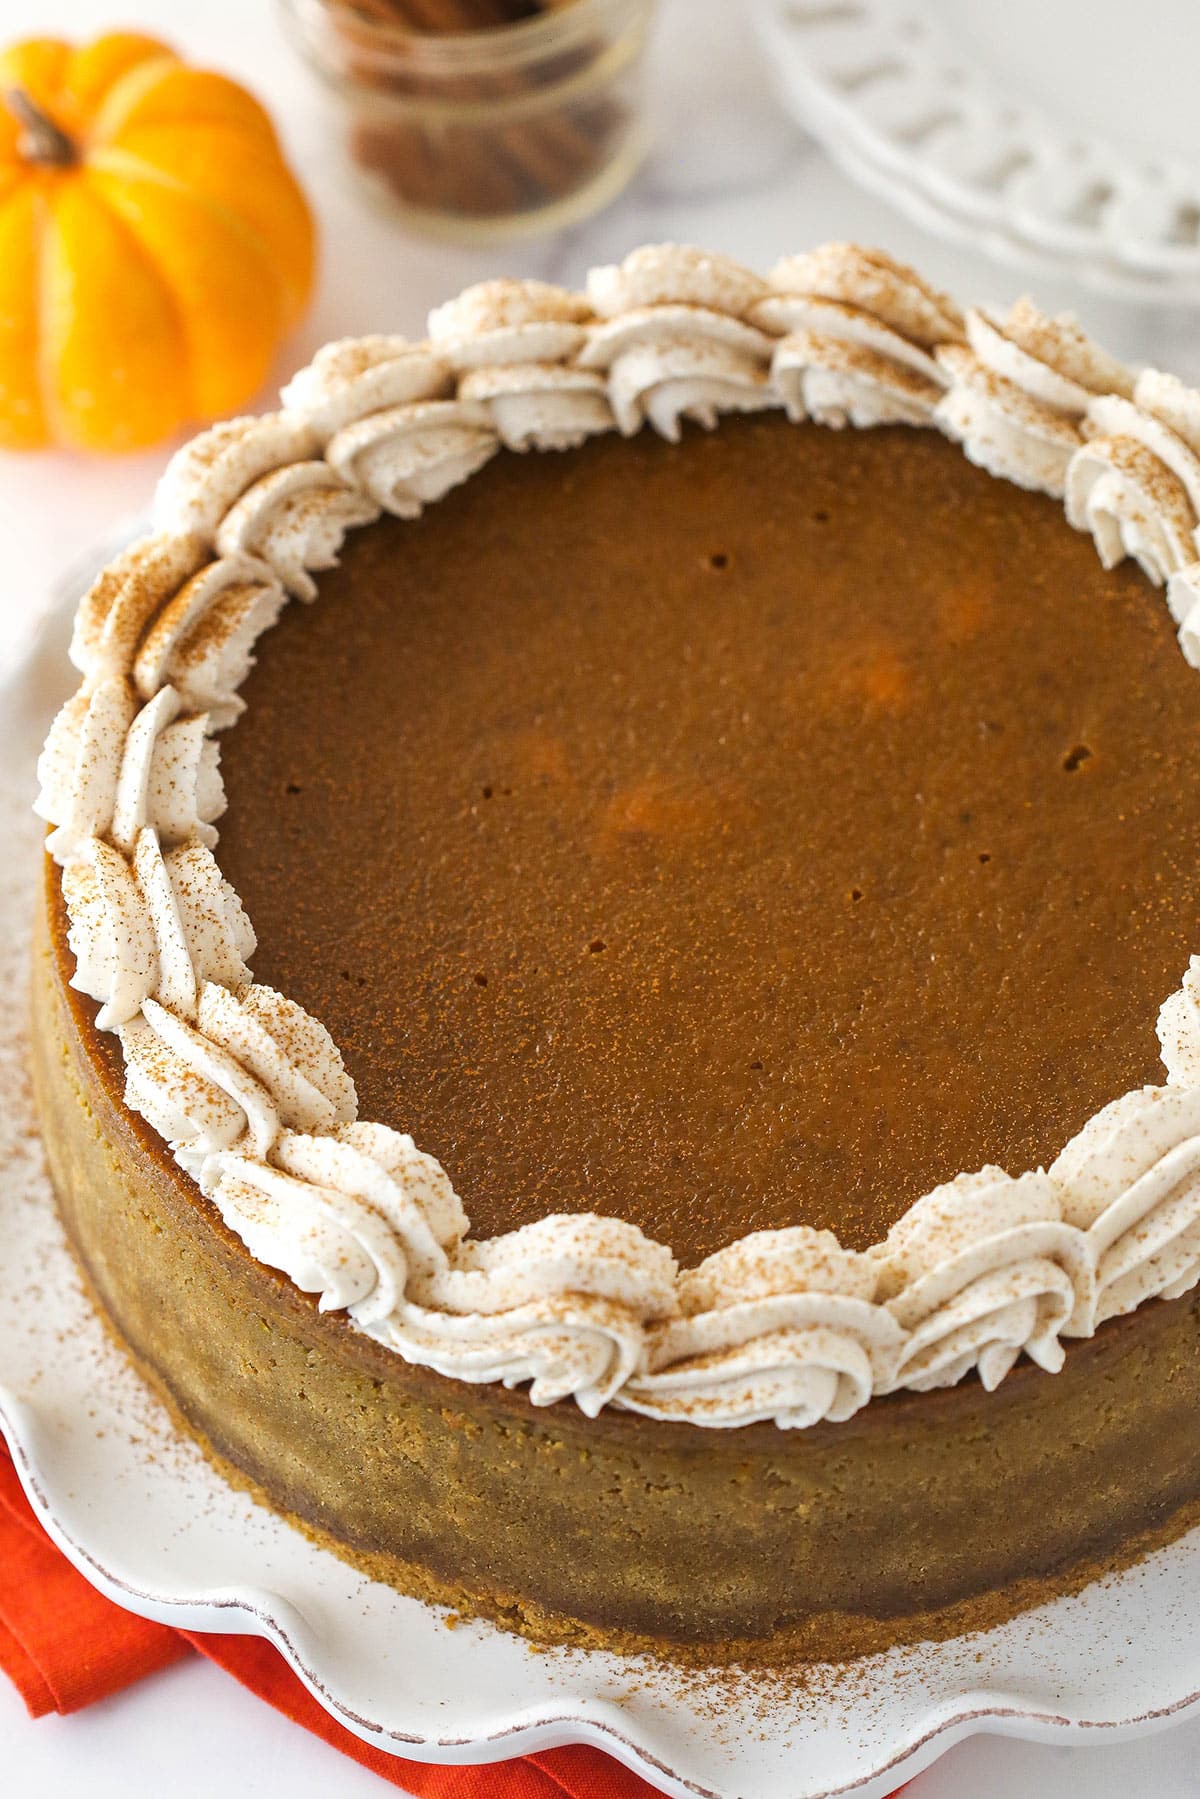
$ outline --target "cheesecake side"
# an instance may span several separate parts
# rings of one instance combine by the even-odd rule
[[[1053,1377],[1024,1362],[990,1395],[973,1378],[938,1392],[894,1394],[843,1423],[784,1433],[771,1424],[712,1431],[611,1410],[589,1420],[568,1404],[537,1410],[523,1392],[465,1384],[407,1364],[254,1260],[142,1121],[124,1106],[118,1045],[94,1026],[95,1005],[75,992],[57,869],[47,862],[34,980],[34,1074],[47,1151],[63,1221],[100,1312],[141,1371],[225,1475],[374,1579],[542,1641],[655,1652],[694,1662],[840,1660],[902,1643],[988,1627],[1135,1559],[1200,1520],[1200,1452],[1193,1427],[1200,1396],[1200,1297],[1151,1302],[1069,1347],[1065,1370]]]

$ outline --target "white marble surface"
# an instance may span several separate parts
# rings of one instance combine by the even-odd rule
[[[852,186],[802,135],[777,105],[743,5],[729,0],[666,0],[653,48],[651,109],[658,147],[632,189],[602,217],[548,239],[505,251],[475,252],[419,242],[384,225],[338,187],[330,174],[307,74],[283,44],[270,0],[213,0],[185,9],[175,0],[128,0],[120,21],[160,32],[194,59],[207,60],[252,83],[284,125],[289,148],[320,213],[324,239],[323,273],[314,309],[279,361],[278,380],[327,338],[381,328],[417,331],[431,303],[500,268],[576,282],[591,263],[616,259],[636,243],[671,237],[718,248],[765,269],[780,253],[835,236],[879,243],[909,258],[960,296],[1005,299],[1022,290],[1019,275],[931,239]],[[377,1780],[262,1706],[211,1666],[189,1660],[83,1716],[29,1723],[13,1692],[0,1682],[0,1739],[5,1745],[4,1789],[41,1799],[86,1785],[93,1799],[170,1789],[177,1799],[202,1799],[224,1789],[250,1796],[287,1790],[296,1799],[382,1790]],[[165,451],[109,462],[59,455],[0,457],[0,669],[21,652],[56,582],[117,520],[143,511]],[[954,1749],[910,1788],[914,1799],[1016,1799],[1031,1795],[1117,1799],[1131,1794],[1176,1799],[1200,1795],[1200,1721],[1135,1744],[1056,1750],[979,1737]],[[1120,353],[1200,378],[1200,341],[1193,315],[1119,306],[1039,282],[1036,295],[1044,306],[1078,305],[1095,334]],[[114,22],[113,0],[39,0],[35,28],[83,37]],[[0,0],[0,42],[29,31],[34,15],[19,0]]]

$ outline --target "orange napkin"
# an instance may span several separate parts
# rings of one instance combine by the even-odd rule
[[[187,1647],[177,1632],[127,1613],[98,1594],[53,1545],[33,1515],[4,1444],[0,1440],[0,1667],[13,1681],[33,1716],[79,1710],[186,1655]]]
[[[256,1637],[181,1632],[133,1616],[99,1594],[53,1545],[31,1511],[5,1447],[0,1441],[0,1669],[14,1682],[32,1716],[82,1709],[195,1650],[226,1669],[237,1680],[288,1717],[393,1784],[430,1799],[658,1799],[658,1790],[593,1747],[573,1746],[478,1768],[435,1767],[400,1759],[364,1743],[347,1731],[310,1695],[270,1643]]]
[[[99,1594],[52,1544],[33,1514],[4,1445],[0,1441],[0,1669],[13,1681],[33,1717],[81,1709],[196,1650],[229,1671],[238,1681],[299,1724],[392,1783],[426,1799],[600,1799],[658,1799],[658,1790],[596,1749],[577,1745],[479,1768],[434,1767],[400,1759],[360,1741],[331,1717],[301,1684],[272,1645],[256,1637],[182,1632],[135,1617]]]

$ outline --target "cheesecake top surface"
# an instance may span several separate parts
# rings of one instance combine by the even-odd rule
[[[1161,1072],[1154,1020],[1197,939],[1193,871],[1200,862],[1200,703],[1167,613],[1136,568],[1107,572],[1049,499],[991,480],[937,435],[900,429],[837,434],[765,415],[681,441],[601,439],[564,457],[502,458],[415,523],[382,522],[353,535],[313,608],[292,608],[264,645],[221,759],[229,801],[220,857],[260,936],[254,972],[319,1016],[344,1052],[364,1114],[410,1133],[446,1166],[479,1234],[491,1235],[556,1211],[596,1211],[631,1220],[690,1264],[747,1231],[805,1223],[866,1249],[928,1188],[990,1161],[1015,1172],[1048,1163],[1096,1109]]]

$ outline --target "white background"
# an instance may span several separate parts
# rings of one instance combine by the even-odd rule
[[[249,82],[272,109],[320,217],[324,243],[323,273],[314,309],[279,360],[279,380],[327,338],[379,329],[419,332],[428,307],[474,279],[503,270],[577,282],[590,263],[614,260],[639,242],[668,238],[697,242],[766,269],[781,253],[835,236],[879,243],[911,259],[961,297],[1007,299],[1022,289],[1021,275],[929,239],[838,174],[777,106],[742,5],[735,0],[667,0],[652,52],[650,111],[659,142],[646,168],[627,195],[600,218],[546,240],[507,251],[475,252],[420,243],[370,215],[338,181],[331,167],[309,77],[282,39],[271,0],[209,0],[184,7],[179,0],[107,0],[0,0],[0,40],[36,29],[83,37],[120,22],[163,34],[193,60],[208,61]],[[1,1791],[42,1799],[80,1789],[94,1799],[171,1790],[174,1799],[201,1799],[218,1792],[311,1799],[385,1791],[380,1781],[274,1713],[197,1657],[80,1716],[30,1723],[13,1691],[0,1680]],[[0,670],[17,656],[70,567],[119,521],[142,512],[166,453],[102,462],[52,454],[0,457]],[[1054,1750],[980,1736],[955,1748],[910,1787],[914,1799],[1014,1799],[1053,1794],[1064,1799],[1177,1799],[1200,1794],[1199,1720],[1137,1743]],[[1118,306],[1039,281],[1036,294],[1045,306],[1079,305],[1097,336],[1120,354],[1200,375],[1200,339],[1193,316]]]

